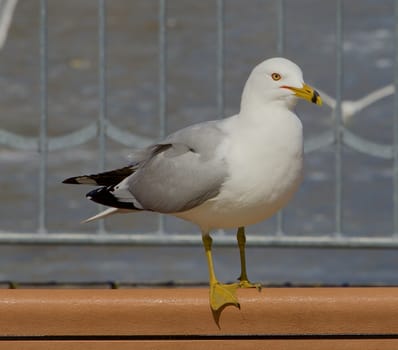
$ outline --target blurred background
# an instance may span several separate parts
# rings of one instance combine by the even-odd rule
[[[62,180],[67,177],[126,165],[131,149],[159,139],[164,135],[191,124],[238,113],[242,88],[252,68],[266,58],[282,55],[301,65],[306,82],[319,89],[326,103],[322,107],[300,102],[297,109],[304,125],[307,155],[304,184],[282,215],[246,229],[249,237],[268,237],[271,243],[248,247],[248,271],[250,279],[268,284],[398,284],[398,219],[394,199],[397,195],[398,173],[397,105],[394,101],[394,80],[398,81],[394,68],[397,61],[397,24],[398,2],[391,0],[333,0],[320,2],[316,0],[201,0],[98,0],[1,0],[0,5],[0,114],[0,171],[1,204],[0,217],[0,281],[27,282],[87,282],[116,281],[130,283],[202,283],[207,281],[207,267],[197,227],[177,219],[149,214],[113,216],[103,224],[93,223],[81,225],[80,221],[96,213],[99,207],[84,198],[89,187],[62,185]],[[194,244],[130,244],[126,240],[119,244],[74,244],[82,237],[108,236],[109,243],[116,234],[146,234],[156,240],[156,235],[198,235]],[[233,243],[214,247],[215,268],[220,280],[231,281],[239,275],[239,253]],[[310,243],[300,246],[283,243],[284,238],[307,237]],[[215,243],[225,235],[233,237],[235,232],[215,233]],[[56,239],[66,233],[70,240]],[[46,244],[38,243],[37,237],[43,237]],[[322,244],[321,237],[327,237],[327,244]]]

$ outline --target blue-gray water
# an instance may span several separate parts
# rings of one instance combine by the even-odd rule
[[[33,281],[85,281],[89,280],[152,281],[207,281],[207,269],[202,248],[30,246],[0,246],[0,280]],[[116,126],[156,139],[159,134],[158,75],[158,2],[145,0],[115,0],[107,2],[107,98],[108,117]],[[49,81],[48,90],[49,136],[58,136],[78,129],[96,120],[99,112],[97,2],[89,0],[50,0],[49,5]],[[168,0],[167,99],[167,132],[193,123],[217,118],[216,81],[216,1],[206,1]],[[248,252],[249,275],[252,279],[265,282],[330,283],[380,283],[397,284],[398,254],[393,250],[335,250],[250,248]],[[26,136],[38,136],[40,109],[39,68],[39,1],[30,0],[18,2],[5,47],[0,52],[0,88],[1,128]],[[354,100],[393,82],[394,46],[394,9],[392,0],[344,1],[344,66],[343,99]],[[225,4],[225,116],[238,112],[242,87],[252,67],[261,60],[277,55],[277,1],[249,0],[227,0]],[[392,161],[378,159],[343,148],[343,231],[350,235],[381,236],[393,232]],[[286,0],[285,56],[292,59],[302,67],[306,81],[331,95],[336,96],[335,1]],[[96,224],[80,225],[80,221],[96,212],[97,207],[83,197],[88,188],[61,185],[62,179],[77,174],[95,172],[98,168],[98,143],[94,140],[83,145],[49,154],[48,183],[48,231],[53,232],[95,232]],[[334,232],[334,153],[332,147],[309,154],[306,160],[306,178],[299,192],[286,210],[285,229],[288,234],[310,234]],[[39,155],[34,152],[16,151],[0,144],[1,194],[0,231],[29,232],[37,229]],[[353,132],[374,142],[390,145],[393,141],[393,96],[372,105],[348,122],[347,127]],[[333,124],[330,110],[301,102],[297,109],[302,118],[307,138],[330,129]],[[113,231],[134,232],[149,232],[156,229],[157,219],[151,214],[112,217],[106,225]],[[238,249],[215,248],[214,257],[220,279],[231,280],[239,275]],[[106,160],[108,169],[125,163],[130,150],[108,139]],[[197,232],[197,227],[168,217],[165,228],[170,232]],[[250,232],[275,232],[276,220],[272,219],[247,230]]]

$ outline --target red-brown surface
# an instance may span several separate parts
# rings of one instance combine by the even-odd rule
[[[242,349],[259,348],[259,344],[268,349],[311,349],[322,344],[322,349],[398,349],[398,288],[266,288],[260,293],[255,290],[239,290],[238,295],[241,305],[241,310],[231,307],[225,308],[219,316],[218,326],[208,305],[208,290],[204,288],[188,289],[60,290],[23,289],[19,290],[0,290],[0,348],[15,349],[103,349],[107,344],[113,349],[127,349],[129,343],[144,349],[171,349],[178,345],[192,349],[215,346],[221,349],[232,349],[239,343]]]
[[[296,340],[292,341],[278,340],[204,340],[182,341],[102,341],[16,341],[0,342],[0,349],[15,350],[128,350],[132,349],[147,350],[173,350],[177,349],[198,350],[271,350],[371,350],[398,350],[398,340],[344,340]]]

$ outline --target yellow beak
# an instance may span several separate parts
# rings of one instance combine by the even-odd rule
[[[308,101],[316,104],[321,106],[322,104],[322,100],[318,92],[310,86],[306,84],[302,84],[304,85],[300,88],[297,88],[289,86],[283,86],[283,88],[286,88],[292,90],[295,94],[295,95]]]

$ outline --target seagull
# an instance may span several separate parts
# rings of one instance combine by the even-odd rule
[[[246,240],[244,226],[257,223],[270,217],[287,204],[297,190],[302,179],[303,165],[303,142],[302,125],[294,110],[297,100],[301,98],[318,105],[323,104],[319,93],[304,82],[301,69],[294,63],[284,58],[277,57],[265,60],[254,68],[245,84],[241,100],[240,112],[233,116],[220,120],[202,122],[176,131],[160,142],[132,153],[132,161],[128,166],[98,174],[71,177],[62,182],[69,184],[83,184],[101,186],[87,193],[87,199],[111,207],[88,219],[90,221],[118,213],[147,211],[171,215],[192,222],[200,228],[209,271],[210,307],[214,312],[228,305],[240,306],[236,294],[237,288],[261,288],[260,283],[251,283],[247,277],[245,253]],[[241,263],[241,274],[236,283],[228,284],[220,283],[216,277],[213,263],[211,229],[237,228],[237,237]]]

